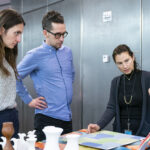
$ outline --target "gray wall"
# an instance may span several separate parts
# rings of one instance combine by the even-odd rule
[[[142,40],[142,68],[146,70],[150,70],[150,58],[149,60],[150,52],[150,43],[149,39],[150,33],[150,26],[149,28],[150,22],[150,1],[148,0],[144,0],[142,3],[142,14],[145,14],[142,17],[142,26],[141,24],[142,32],[142,38],[141,36]]]
[[[11,0],[0,0],[0,10],[7,8],[11,8]]]
[[[26,52],[36,46],[40,45],[43,39],[41,27],[41,20],[43,15],[49,10],[55,9],[64,15],[69,35],[65,40],[65,44],[72,48],[76,73],[76,76],[74,86],[74,93],[72,105],[73,117],[73,124],[74,130],[87,127],[88,123],[97,121],[104,111],[109,98],[110,85],[113,77],[120,74],[115,65],[111,57],[113,49],[119,44],[128,44],[134,52],[138,63],[143,69],[150,70],[148,55],[150,55],[149,47],[150,48],[149,36],[150,31],[149,27],[150,1],[148,0],[109,0],[44,0],[12,0],[12,7],[21,12],[26,22],[26,26],[24,31],[23,38],[19,53],[18,62],[22,59]],[[34,111],[22,102],[19,97],[17,97],[18,107],[20,114],[21,131],[27,131],[33,129],[33,121]],[[33,97],[37,97],[29,78],[24,81]],[[103,12],[112,11],[112,20],[104,22],[103,17]],[[110,57],[110,61],[107,63],[102,63],[102,57],[105,53]],[[106,128],[111,130],[111,124]],[[110,19],[106,17],[105,19]]]

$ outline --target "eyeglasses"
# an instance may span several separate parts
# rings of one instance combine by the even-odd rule
[[[67,31],[63,33],[54,33],[48,30],[46,31],[48,32],[55,36],[56,39],[59,39],[62,35],[63,37],[64,39],[68,34],[68,32]]]

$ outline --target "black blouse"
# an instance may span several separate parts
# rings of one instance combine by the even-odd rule
[[[126,76],[124,75],[121,76],[121,80],[120,80],[118,96],[120,110],[120,114],[121,132],[124,132],[124,130],[128,129],[127,123],[129,118],[130,125],[130,129],[132,132],[132,134],[135,134],[137,131],[140,125],[142,112],[142,102],[143,96],[142,92],[141,79],[141,71],[135,71],[130,74]],[[126,101],[129,102],[130,102],[131,95],[133,96],[132,100],[130,104],[126,104],[125,99],[124,101],[124,96],[126,97]]]

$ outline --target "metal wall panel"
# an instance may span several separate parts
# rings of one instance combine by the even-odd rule
[[[104,111],[109,98],[110,87],[111,81],[113,77],[120,74],[113,61],[111,57],[113,49],[120,44],[126,44],[130,46],[132,50],[136,53],[138,61],[140,64],[141,44],[141,31],[140,26],[141,22],[140,17],[141,13],[140,8],[141,8],[140,1],[136,0],[131,0],[133,1],[128,0],[124,1],[125,0],[93,0],[95,1],[87,0],[83,0],[83,50],[82,54],[83,64],[83,70],[82,74],[83,82],[83,127],[85,128],[91,122],[96,122],[100,117]],[[112,11],[112,21],[103,22],[103,12]],[[110,63],[102,63],[102,55],[106,54],[110,56]],[[109,125],[108,127],[110,130],[111,128]]]
[[[0,5],[0,10],[6,9],[7,8],[11,8],[11,5]]]
[[[44,10],[47,5],[47,0],[22,0],[22,12],[24,13],[28,12],[29,14],[30,10],[32,12],[34,10],[40,9],[44,7]]]
[[[21,13],[22,11],[22,1],[24,0],[11,0],[11,4],[12,8],[16,10]]]
[[[47,0],[47,4],[50,5],[58,3],[63,1],[65,0]]]
[[[150,54],[150,42],[149,38],[150,34],[150,26],[149,28],[150,22],[150,1],[148,0],[142,0],[142,15],[143,13],[142,17],[143,15],[142,22],[142,67],[145,71],[146,70],[150,71],[150,58],[149,60]]]
[[[29,13],[25,13],[23,16],[25,20],[26,24],[25,29],[24,27],[23,42],[23,56],[25,55],[27,51],[34,48],[38,46],[42,43],[43,39],[44,39],[42,29],[42,18],[43,16],[46,12],[46,8],[41,8],[43,9],[39,9],[35,11],[33,11]]]
[[[0,3],[0,5],[4,5],[12,3],[11,2],[11,0],[1,0]]]
[[[0,10],[7,8],[11,8],[11,0],[0,0]]]

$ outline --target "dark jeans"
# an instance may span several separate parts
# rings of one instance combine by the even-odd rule
[[[2,126],[3,122],[13,122],[14,130],[15,131],[13,137],[18,138],[19,127],[18,112],[15,108],[13,109],[8,109],[1,111],[0,112],[0,137],[3,136],[1,130],[2,130]]]
[[[37,141],[42,141],[46,139],[44,132],[41,130],[46,126],[52,126],[59,127],[63,129],[63,133],[61,134],[64,134],[72,132],[72,121],[64,121],[57,119],[47,116],[46,116],[42,114],[36,114],[34,120],[34,127],[36,131],[35,133],[37,136]]]

